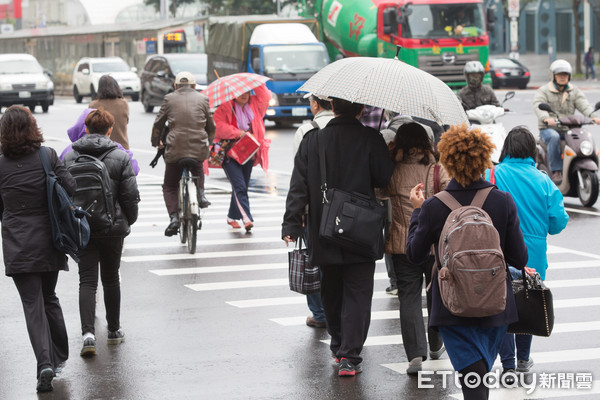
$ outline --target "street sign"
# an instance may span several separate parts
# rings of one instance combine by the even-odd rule
[[[519,0],[509,0],[508,3],[508,16],[511,18],[518,18],[519,16],[519,9],[520,7]]]

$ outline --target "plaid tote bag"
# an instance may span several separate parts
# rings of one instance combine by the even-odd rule
[[[290,290],[303,294],[310,294],[320,291],[320,272],[318,266],[311,266],[308,261],[308,250],[302,247],[302,236],[297,239],[298,247],[288,253],[289,259],[289,280]]]

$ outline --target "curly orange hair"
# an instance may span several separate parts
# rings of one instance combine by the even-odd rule
[[[440,161],[448,173],[462,186],[466,186],[479,179],[485,170],[492,167],[491,154],[495,147],[488,135],[484,133],[478,128],[469,129],[466,124],[462,124],[449,127],[447,131],[442,134],[440,142],[438,144],[438,150],[440,154]]]

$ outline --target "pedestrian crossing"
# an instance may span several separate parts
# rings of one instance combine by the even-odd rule
[[[143,264],[150,275],[163,279],[180,279],[183,290],[190,290],[198,295],[218,293],[229,308],[259,315],[275,329],[306,331],[305,321],[308,310],[305,296],[289,291],[287,273],[287,253],[292,249],[285,246],[280,237],[286,199],[281,196],[251,192],[250,199],[255,225],[250,234],[230,228],[225,222],[231,194],[207,184],[207,196],[213,204],[203,212],[203,228],[198,232],[197,253],[189,255],[177,236],[167,238],[162,234],[168,222],[168,216],[162,199],[161,188],[154,180],[140,176],[139,183],[141,195],[140,216],[124,246],[123,264]],[[596,338],[600,329],[600,299],[597,295],[600,284],[600,255],[559,246],[548,245],[549,271],[546,283],[553,290],[556,321],[551,338],[534,338],[531,357],[535,360],[534,372],[557,372],[590,371],[597,377],[600,372],[600,342]],[[398,300],[384,292],[388,279],[384,263],[381,259],[377,263],[371,328],[365,347],[369,351],[383,351],[396,362],[381,362],[379,366],[403,377],[408,365],[402,345],[398,315]],[[537,389],[533,397],[519,389],[493,389],[490,398],[543,398],[583,396],[600,394],[600,385],[594,380],[589,390]],[[423,363],[423,370],[434,371],[453,370],[449,360],[445,354],[440,360],[428,360]],[[462,398],[458,389],[451,387],[446,394],[454,398]],[[328,336],[319,338],[327,355]],[[427,317],[427,311],[423,307],[423,315]],[[500,368],[499,360],[494,368]]]

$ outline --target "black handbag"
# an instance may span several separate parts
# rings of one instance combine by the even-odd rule
[[[319,234],[320,238],[325,240],[358,255],[375,259],[383,258],[384,246],[383,235],[387,212],[385,207],[381,201],[360,193],[349,193],[335,188],[327,189],[326,174],[325,151],[318,139],[321,133],[317,132],[317,143],[318,141],[321,181],[321,188],[323,199],[323,206]]]
[[[311,266],[308,261],[308,254],[307,249],[302,249],[302,236],[300,236],[297,241],[298,247],[288,253],[289,269],[289,280],[290,290],[303,294],[309,294],[321,291],[320,290],[320,272],[318,266]]]
[[[547,337],[551,334],[554,324],[553,298],[550,289],[545,286],[538,273],[534,273],[531,277],[523,270],[521,279],[516,279],[512,281],[512,287],[519,317],[518,321],[509,325],[507,333],[524,334]]]

